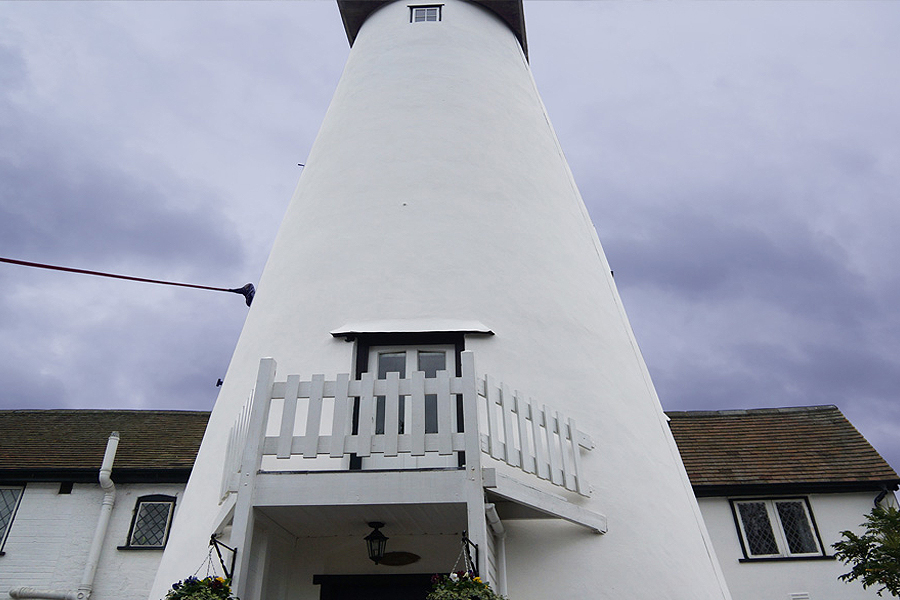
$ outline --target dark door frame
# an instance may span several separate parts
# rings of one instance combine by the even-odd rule
[[[321,586],[320,595],[320,600],[424,600],[432,586],[431,579],[433,575],[429,574],[341,575],[314,575],[313,583]]]

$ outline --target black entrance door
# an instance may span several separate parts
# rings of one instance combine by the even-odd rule
[[[431,589],[431,574],[411,574],[409,575],[315,575],[313,582],[321,586],[320,600],[424,600]]]

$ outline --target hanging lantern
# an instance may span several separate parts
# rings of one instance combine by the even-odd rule
[[[389,538],[384,535],[379,529],[385,525],[381,522],[369,522],[368,526],[373,528],[372,532],[364,538],[366,542],[368,554],[369,558],[377,565],[384,557],[385,553],[386,543]]]

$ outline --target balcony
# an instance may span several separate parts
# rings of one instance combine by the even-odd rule
[[[330,533],[365,519],[391,521],[413,535],[423,520],[439,531],[467,530],[470,538],[483,549],[478,570],[491,582],[502,578],[498,533],[503,531],[494,505],[514,506],[517,518],[561,518],[600,534],[606,531],[606,517],[583,507],[591,492],[582,472],[582,459],[595,446],[589,435],[579,430],[574,420],[485,375],[476,375],[473,352],[461,353],[461,377],[440,370],[432,379],[417,371],[402,380],[396,372],[378,380],[369,372],[356,381],[344,372],[332,380],[316,374],[306,381],[294,374],[277,381],[275,360],[262,359],[254,395],[231,430],[222,485],[223,522],[233,522],[231,541],[239,547],[247,549],[259,514],[300,536],[316,537],[327,518]],[[248,572],[251,552],[240,552],[235,577],[239,590],[247,591],[241,575]]]

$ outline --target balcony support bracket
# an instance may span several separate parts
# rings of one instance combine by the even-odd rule
[[[484,473],[485,488],[492,495],[522,506],[552,518],[559,518],[584,527],[598,534],[605,533],[608,528],[606,516],[586,509],[570,502],[562,497],[525,484],[509,476],[497,473],[495,469],[485,468]]]

